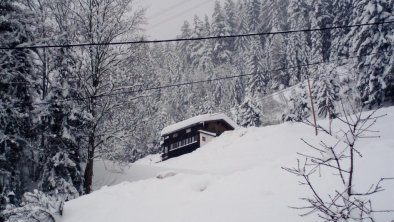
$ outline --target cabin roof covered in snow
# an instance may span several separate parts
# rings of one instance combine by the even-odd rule
[[[235,129],[239,128],[237,124],[227,116],[225,114],[221,113],[217,113],[215,114],[206,114],[198,116],[193,117],[166,127],[161,131],[161,135],[164,136],[191,126],[200,123],[210,121],[220,120],[224,120],[226,122],[232,127]]]

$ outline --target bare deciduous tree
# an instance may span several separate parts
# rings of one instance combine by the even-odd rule
[[[386,180],[392,180],[393,178],[382,178],[376,183],[371,185],[368,190],[362,192],[358,192],[354,190],[355,185],[354,174],[357,169],[355,165],[355,160],[362,157],[362,153],[358,149],[356,145],[360,139],[371,138],[380,138],[375,134],[379,132],[372,129],[378,119],[385,115],[377,115],[377,110],[366,113],[367,114],[353,108],[351,115],[345,111],[343,103],[341,103],[343,115],[336,117],[346,129],[341,129],[339,135],[335,135],[337,142],[331,145],[323,141],[317,146],[310,143],[302,139],[305,144],[314,151],[310,154],[298,153],[301,158],[297,160],[298,164],[295,168],[282,167],[283,169],[301,178],[300,184],[307,187],[312,196],[302,198],[307,204],[303,206],[291,208],[307,211],[300,216],[305,216],[316,213],[325,221],[375,221],[371,213],[380,212],[393,212],[390,210],[374,210],[372,204],[371,195],[380,192],[384,190],[382,184]],[[319,174],[323,168],[334,171],[334,176],[338,178],[340,182],[339,186],[329,194],[324,193],[314,177]],[[319,125],[320,130],[328,134],[330,132]]]
[[[129,46],[125,45],[114,46],[104,45],[90,46],[80,50],[80,58],[82,66],[79,73],[79,81],[81,85],[81,98],[83,98],[84,107],[89,115],[92,122],[88,134],[88,142],[89,146],[87,154],[87,163],[84,175],[85,182],[84,187],[86,193],[90,193],[91,189],[93,173],[93,161],[97,154],[97,150],[110,138],[119,136],[121,129],[116,129],[104,127],[104,122],[111,110],[119,105],[109,95],[121,91],[124,87],[120,87],[115,78],[115,73],[119,73],[124,67],[122,65],[132,52]],[[140,26],[144,20],[144,9],[134,9],[134,0],[75,0],[72,12],[78,32],[77,35],[80,42],[93,43],[108,43],[114,41],[130,40],[137,37]]]

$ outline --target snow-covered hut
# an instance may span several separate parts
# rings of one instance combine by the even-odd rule
[[[204,145],[209,142],[214,138],[220,135],[226,131],[237,129],[238,127],[236,123],[224,114],[220,113],[216,114],[207,114],[194,117],[177,123],[166,127],[161,131],[162,141],[163,154],[162,156],[163,160],[170,158],[179,156],[193,151]]]

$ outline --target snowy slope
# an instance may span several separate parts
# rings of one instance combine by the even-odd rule
[[[296,166],[297,152],[309,152],[308,148],[300,141],[301,137],[312,143],[317,143],[321,140],[331,143],[336,142],[334,138],[327,136],[315,137],[313,129],[303,124],[286,124],[261,128],[240,129],[232,132],[227,132],[209,144],[190,154],[156,164],[155,171],[159,172],[160,168],[167,172],[169,167],[178,174],[162,179],[152,178],[135,182],[125,182],[115,186],[105,187],[91,194],[66,203],[62,222],[97,221],[102,221],[175,222],[196,221],[213,222],[224,221],[228,222],[245,221],[249,222],[258,221],[320,221],[314,217],[298,217],[299,212],[287,206],[298,206],[303,203],[298,199],[306,195],[306,189],[297,185],[297,178],[281,169],[282,166]],[[381,139],[371,139],[360,141],[358,148],[365,156],[356,162],[356,170],[355,174],[358,191],[367,189],[381,177],[394,177],[394,137],[392,131],[394,127],[394,108],[387,108],[380,111],[389,115],[378,122],[375,128],[380,130]],[[394,181],[387,181],[383,185],[387,190],[383,193],[377,194],[373,197],[375,209],[394,209]],[[329,190],[337,185],[337,181],[329,173],[322,171],[323,178],[313,178],[320,182],[321,191]],[[394,220],[394,214],[377,215],[379,221],[389,221]],[[152,163],[141,159],[139,166],[143,167],[143,162]],[[185,172],[186,169],[192,172],[206,172],[198,174]],[[147,178],[154,175],[146,175]],[[145,167],[150,167],[148,163]]]
[[[192,174],[202,174],[203,172],[185,169],[175,169],[152,165],[153,163],[147,158],[140,161],[140,164],[136,164],[122,165],[118,164],[105,160],[96,160],[94,164],[93,190],[97,190],[105,186],[110,186],[117,185],[123,182],[134,182],[147,179],[156,177],[160,172],[167,171],[175,171],[183,173]]]

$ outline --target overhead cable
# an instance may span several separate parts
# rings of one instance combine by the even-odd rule
[[[144,44],[153,44],[162,43],[177,42],[192,41],[213,40],[231,38],[240,38],[257,36],[274,35],[279,35],[296,33],[305,32],[312,32],[329,30],[338,29],[344,29],[360,27],[381,25],[388,24],[393,24],[394,21],[381,21],[383,22],[367,23],[350,25],[342,26],[336,26],[320,28],[308,29],[293,30],[272,32],[265,32],[255,33],[241,34],[218,36],[214,36],[191,38],[177,38],[173,39],[153,40],[126,41],[118,42],[114,42],[80,43],[73,44],[53,45],[33,45],[29,46],[25,44],[13,47],[0,46],[0,50],[6,50],[27,49],[50,48],[68,48],[75,47],[98,46],[121,45]]]

